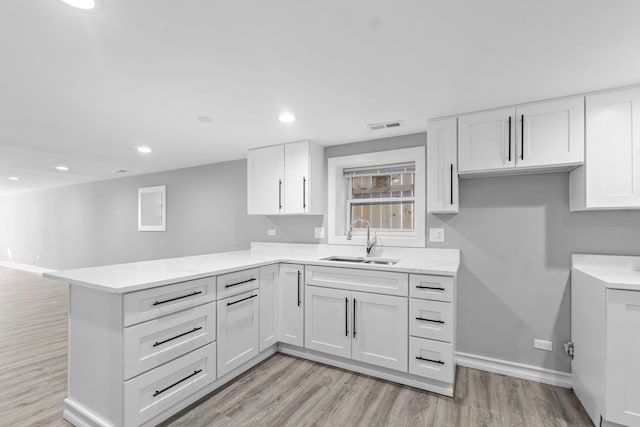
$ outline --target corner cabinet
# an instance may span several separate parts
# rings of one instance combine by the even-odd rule
[[[570,175],[570,211],[620,209],[640,209],[640,87],[625,89],[586,96],[586,154],[585,165],[572,171]]]
[[[575,97],[527,104],[501,109],[463,115],[458,118],[458,148],[459,174],[466,175],[512,172],[519,173],[570,170],[584,162],[584,97]]]
[[[248,198],[247,203],[248,215],[280,215],[289,214],[302,215],[306,214],[319,215],[323,213],[324,147],[309,141],[303,141],[249,150],[247,162],[247,172]]]
[[[458,213],[458,184],[457,137],[457,119],[454,117],[429,121],[427,135],[427,212],[432,213]]]

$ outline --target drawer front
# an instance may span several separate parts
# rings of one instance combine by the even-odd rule
[[[259,268],[254,268],[218,276],[217,285],[217,297],[219,300],[253,290],[258,289],[259,285]]]
[[[448,302],[435,301],[415,299],[410,299],[409,306],[409,333],[413,336],[448,342],[452,342],[453,334],[453,304]]]
[[[453,348],[452,344],[420,338],[413,337],[409,337],[409,373],[433,379],[447,383],[453,383],[454,379],[454,365]]]
[[[409,278],[410,298],[417,298],[451,302],[453,299],[454,285],[453,277],[425,275],[419,275],[411,274]]]
[[[305,283],[308,285],[366,292],[399,296],[408,296],[408,275],[404,273],[399,273],[384,271],[369,270],[350,268],[342,268],[315,266],[307,266],[305,272]]]
[[[124,317],[123,322],[125,327],[179,311],[216,300],[216,276],[205,278],[182,282],[135,292],[128,293],[123,295],[124,311]]]
[[[139,425],[166,410],[208,384],[215,380],[216,358],[216,343],[212,343],[206,346],[150,371],[124,383],[124,425]]]
[[[125,380],[176,358],[206,344],[215,341],[216,331],[216,303],[210,303],[130,327],[124,329],[124,376]]]

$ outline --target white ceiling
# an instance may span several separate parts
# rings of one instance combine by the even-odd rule
[[[309,138],[326,145],[425,131],[427,118],[640,83],[640,0],[327,0],[317,1],[303,0],[102,0],[103,8],[92,14],[71,8],[58,0],[1,0],[0,9],[0,195],[93,180],[121,177],[113,171],[123,169],[138,174],[243,158],[249,148]],[[405,121],[402,129],[370,132],[365,124],[399,119]],[[285,109],[297,114],[298,122],[288,125],[278,122],[277,115]],[[149,145],[155,152],[145,156],[134,151],[138,145]],[[54,170],[60,163],[72,168],[67,173]],[[198,116],[212,117],[211,124],[197,120]],[[20,176],[19,182],[8,181],[7,176]]]

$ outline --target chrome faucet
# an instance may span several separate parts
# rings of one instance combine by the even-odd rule
[[[358,222],[362,222],[366,225],[367,229],[366,246],[366,255],[371,256],[374,248],[377,242],[377,238],[375,237],[371,241],[370,234],[370,224],[368,220],[364,218],[355,218],[351,223],[347,231],[346,239],[351,241],[352,237],[353,226]]]

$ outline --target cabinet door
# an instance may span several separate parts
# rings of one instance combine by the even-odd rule
[[[279,278],[279,323],[280,337],[279,341],[293,345],[302,347],[304,343],[303,338],[304,304],[304,270],[302,265],[286,264],[281,264]]]
[[[270,215],[283,213],[284,191],[284,148],[281,144],[276,146],[266,147],[248,151],[247,174],[248,214]]]
[[[441,120],[431,121],[428,126],[427,139],[427,211],[435,213],[458,213],[458,183],[457,150],[457,118],[450,118]]]
[[[505,108],[501,109],[464,115],[458,118],[458,167],[460,173],[464,173],[506,169],[515,167],[515,108]]]
[[[346,358],[351,358],[351,336],[350,331],[351,327],[350,310],[351,292],[340,290],[308,286],[305,290],[306,307],[305,312],[305,348],[315,350]]]
[[[531,167],[573,164],[582,164],[584,160],[584,96],[530,104],[518,106],[516,110],[516,167]]]
[[[291,214],[307,213],[309,204],[309,145],[308,141],[285,144],[284,149],[285,180],[284,189],[284,213]]]
[[[225,299],[217,302],[217,330],[218,348],[217,367],[218,377],[221,377],[259,354],[259,291],[257,290]]]
[[[259,312],[260,318],[260,343],[259,347],[260,353],[278,341],[278,287],[279,273],[278,264],[272,265],[261,267],[259,275],[260,279],[260,308]]]
[[[640,426],[640,292],[636,291],[613,290],[609,289],[607,293],[607,308],[606,381],[606,420],[624,425],[633,426]]]
[[[352,359],[391,369],[407,372],[408,366],[408,303],[407,298],[358,292],[352,292],[353,323],[352,328]]]
[[[586,208],[640,208],[640,88],[619,91],[587,96],[586,101],[587,108],[586,171]]]

